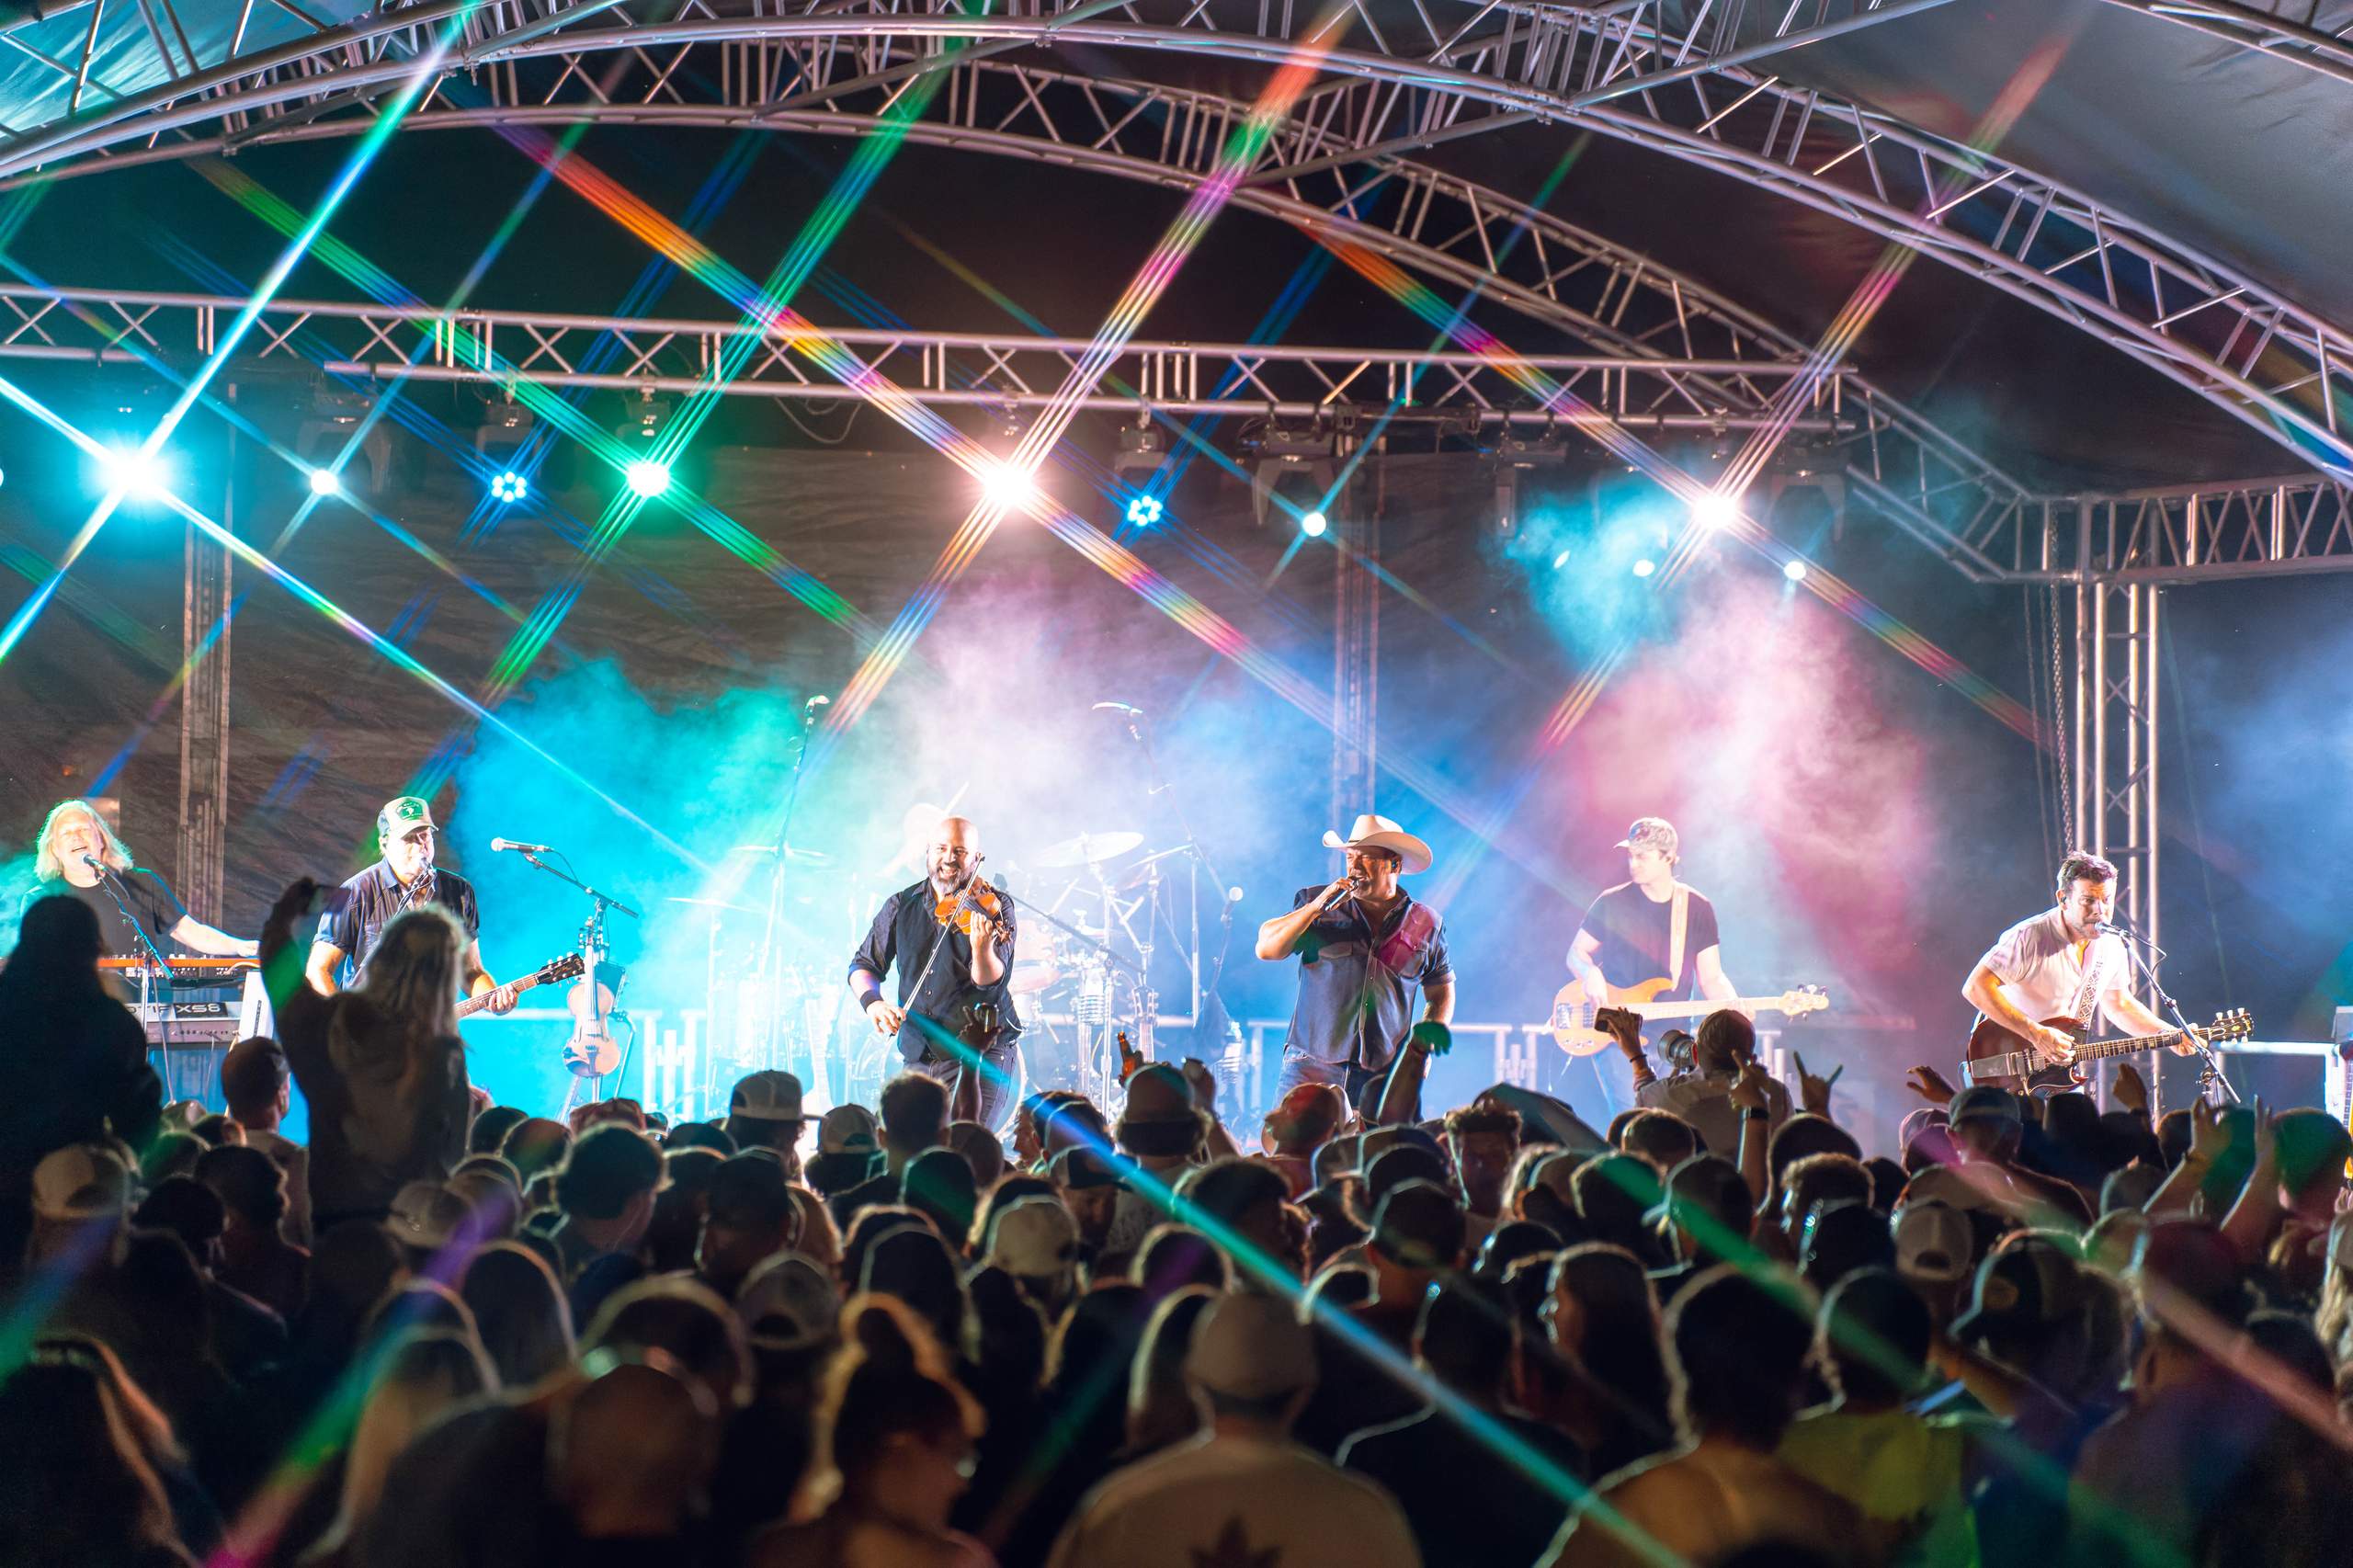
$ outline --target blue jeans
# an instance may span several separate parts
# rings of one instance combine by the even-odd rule
[[[1388,1069],[1368,1069],[1350,1062],[1327,1062],[1295,1050],[1286,1049],[1273,1098],[1278,1103],[1293,1088],[1302,1084],[1334,1085],[1342,1087],[1352,1109],[1358,1105],[1367,1084],[1386,1076]]]

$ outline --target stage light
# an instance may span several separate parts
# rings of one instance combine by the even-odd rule
[[[1808,574],[1808,567],[1802,560],[1791,559],[1782,569],[1784,577],[1792,584],[1804,581]]]
[[[630,461],[624,469],[625,482],[632,494],[643,499],[653,499],[660,496],[669,488],[672,478],[670,465],[655,460],[642,459]]]
[[[1711,490],[1694,503],[1691,509],[1693,521],[1705,531],[1715,532],[1729,527],[1740,515],[1739,503],[1732,497]]]
[[[311,471],[309,477],[309,488],[313,495],[323,498],[335,496],[340,494],[342,487],[339,478],[334,471],[324,468],[318,468]]]
[[[522,500],[529,492],[529,483],[523,475],[512,470],[506,470],[494,477],[490,484],[490,492],[493,499],[502,504],[511,504]]]
[[[152,501],[163,497],[168,491],[168,467],[163,455],[134,446],[120,446],[108,449],[99,459],[100,477],[105,488],[141,501]]]
[[[1126,520],[1131,527],[1149,528],[1160,521],[1164,514],[1163,503],[1150,494],[1139,494],[1130,499],[1125,511]]]
[[[1639,578],[1646,578],[1652,575],[1655,570],[1655,563],[1650,559],[1646,557],[1635,561],[1631,568],[1633,574]]]
[[[1558,570],[1565,566],[1571,558],[1571,551],[1564,549],[1556,553],[1552,558],[1552,562],[1553,569]]]
[[[1320,538],[1326,532],[1329,521],[1321,510],[1309,510],[1300,517],[1300,530],[1308,538]]]
[[[985,496],[992,505],[1006,512],[1026,512],[1033,503],[1039,491],[1031,472],[1013,463],[999,461],[985,467],[982,476],[983,487]]]

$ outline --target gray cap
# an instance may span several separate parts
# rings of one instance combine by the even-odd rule
[[[1298,1320],[1287,1301],[1273,1296],[1254,1293],[1223,1295],[1211,1303],[1196,1324],[1185,1365],[1188,1375],[1209,1390],[1245,1399],[1269,1398],[1312,1386],[1316,1378],[1315,1351],[1312,1331]]]

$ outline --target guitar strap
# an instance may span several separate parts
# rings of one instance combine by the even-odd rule
[[[1678,881],[1675,883],[1670,920],[1669,993],[1679,990],[1688,928],[1688,910],[1691,889]]]
[[[2086,944],[2077,993],[2068,1014],[2078,1027],[2088,1031],[2098,998],[2104,993],[2108,954],[2096,937]]]

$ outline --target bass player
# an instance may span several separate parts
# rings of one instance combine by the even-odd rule
[[[1665,819],[1647,815],[1634,822],[1615,847],[1626,851],[1629,881],[1602,892],[1589,906],[1567,952],[1566,964],[1597,1003],[1609,999],[1611,983],[1631,986],[1662,976],[1670,983],[1658,1000],[1733,1001],[1739,992],[1722,967],[1716,912],[1711,901],[1676,878],[1680,837]],[[1612,1114],[1634,1105],[1631,1070],[1613,1053],[1604,1053],[1612,1065],[1605,1070],[1597,1059]],[[1552,1082],[1556,1089],[1572,1058],[1555,1052]]]
[[[886,898],[848,966],[847,984],[878,1034],[899,1039],[901,1053],[912,1070],[949,1085],[958,1119],[974,1119],[995,1129],[1018,1074],[1017,1039],[1021,1027],[1008,989],[1017,934],[1010,902],[999,900],[1000,919],[975,909],[961,913],[955,925],[942,922],[940,907],[964,895],[979,879],[980,834],[970,819],[950,815],[938,819],[925,850],[926,878]],[[884,998],[881,977],[896,964],[897,1002]],[[970,1062],[977,1072],[960,1073]]]
[[[2088,1030],[2096,1009],[2125,1035],[2173,1038],[2172,1047],[2178,1054],[2192,1054],[2193,1044],[2131,994],[2131,967],[2122,938],[2109,926],[2119,869],[2102,858],[2077,849],[2064,857],[2056,874],[2056,906],[2008,927],[1974,966],[1961,994],[1987,1019],[2011,1031],[2052,1065],[2073,1060],[2076,1040],[2044,1020],[2065,1017]]]

